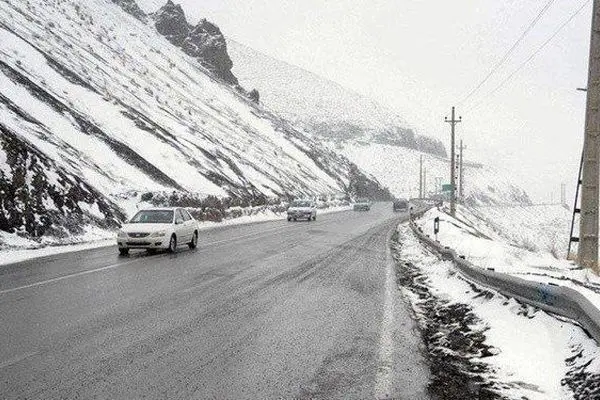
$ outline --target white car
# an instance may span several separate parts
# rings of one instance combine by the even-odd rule
[[[316,220],[317,215],[317,211],[316,202],[309,200],[296,200],[292,202],[287,210],[287,221],[296,221],[299,219],[306,219],[309,221]]]
[[[124,224],[118,234],[117,241],[120,255],[127,255],[130,249],[147,249],[150,253],[160,249],[165,249],[169,252],[175,252],[178,246],[187,245],[192,249],[197,248],[199,227],[197,222],[184,208],[152,208],[138,211],[128,223]]]

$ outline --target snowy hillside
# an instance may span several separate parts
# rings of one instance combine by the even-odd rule
[[[395,196],[409,198],[418,196],[419,180],[419,160],[423,155],[423,165],[426,170],[426,195],[439,195],[440,187],[436,185],[436,178],[440,178],[437,183],[449,183],[449,160],[402,147],[379,144],[370,144],[360,141],[354,141],[341,145],[333,145],[339,152],[358,164],[363,169],[378,178]],[[464,172],[464,190],[465,202],[470,205],[493,204],[528,204],[530,201],[525,191],[511,183],[510,173],[490,167],[471,163],[465,163]]]
[[[235,41],[228,39],[230,54],[234,64],[233,71],[243,86],[258,88],[262,102],[282,115],[304,127],[306,131],[329,143],[331,149],[345,156],[375,177],[398,197],[413,197],[418,195],[419,179],[419,157],[423,154],[428,178],[427,182],[428,192],[433,194],[440,190],[436,186],[436,178],[441,178],[441,183],[449,183],[449,163],[444,144],[437,140],[426,136],[416,135],[407,122],[375,102],[335,83],[303,69],[272,58]],[[478,164],[468,163],[465,169],[465,200],[471,204],[499,204],[530,203],[525,191],[511,183],[514,179],[508,171],[503,171]]]
[[[342,192],[366,186],[380,190],[380,186],[345,159],[326,149],[276,116],[250,101],[241,90],[225,84],[199,62],[159,34],[150,18],[142,14],[133,1],[119,0],[120,6],[108,0],[69,1],[65,0],[14,1],[0,3],[0,186],[3,214],[0,229],[35,236],[64,224],[52,215],[66,215],[101,226],[114,225],[122,218],[120,209],[121,199],[137,192],[175,190],[203,195],[257,198]]]
[[[401,146],[420,150],[439,155],[445,155],[444,146],[437,140],[426,136],[416,135],[408,123],[389,110],[373,101],[336,83],[300,68],[272,58],[228,38],[229,52],[234,63],[233,71],[243,86],[257,88],[260,94],[261,102],[289,120],[324,138],[340,141],[359,139],[382,143],[395,143]]]

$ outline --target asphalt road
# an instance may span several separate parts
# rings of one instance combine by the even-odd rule
[[[378,204],[369,212],[344,212],[318,216],[317,221],[291,223],[280,221],[222,228],[202,232],[198,249],[150,256],[136,251],[128,257],[118,257],[115,247],[52,256],[27,262],[0,267],[0,399],[34,399],[99,398],[124,399],[180,399],[375,398],[424,399],[429,370],[420,352],[420,342],[406,305],[397,288],[387,245],[388,237],[403,215],[391,213],[391,204]]]

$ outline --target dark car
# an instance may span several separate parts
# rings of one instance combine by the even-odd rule
[[[371,207],[371,201],[368,199],[364,198],[360,198],[355,202],[353,206],[353,210],[358,211],[370,211]]]
[[[409,209],[409,203],[406,199],[400,199],[393,202],[393,211],[396,212],[407,212]]]

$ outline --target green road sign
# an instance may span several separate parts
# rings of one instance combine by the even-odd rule
[[[453,187],[452,184],[442,184],[442,191],[452,191]]]

